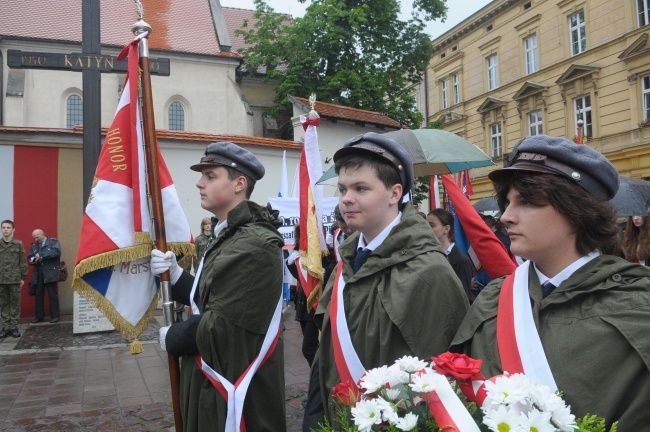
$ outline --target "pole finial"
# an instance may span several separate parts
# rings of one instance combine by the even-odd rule
[[[310,97],[309,95],[309,100],[311,111],[314,111],[315,109],[316,97],[316,93],[311,93]]]

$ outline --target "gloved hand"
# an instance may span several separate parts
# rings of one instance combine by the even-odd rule
[[[167,351],[166,346],[166,336],[168,331],[171,326],[164,326],[166,327],[161,327],[159,330],[159,340],[161,348],[163,351]]]
[[[287,263],[290,265],[294,263],[299,257],[300,259],[300,252],[297,250],[293,250],[290,254],[287,259]]]
[[[183,270],[177,263],[175,254],[171,251],[164,253],[157,249],[153,249],[151,253],[151,270],[154,275],[158,276],[168,270],[170,273],[170,281],[173,286],[176,283],[182,274]]]

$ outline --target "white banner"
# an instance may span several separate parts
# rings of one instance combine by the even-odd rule
[[[284,239],[286,245],[294,245],[294,227],[299,221],[300,212],[299,207],[299,198],[292,198],[270,197],[268,202],[272,207],[280,212],[280,218],[283,223],[279,230]],[[324,235],[326,238],[331,226],[335,222],[334,213],[334,209],[338,203],[338,197],[324,197],[322,202],[323,206],[323,226],[325,231]]]

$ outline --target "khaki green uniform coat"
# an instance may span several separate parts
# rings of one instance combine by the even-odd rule
[[[17,328],[20,315],[20,282],[27,280],[27,263],[25,250],[21,241],[14,238],[8,242],[0,239],[0,310],[2,318],[2,324],[4,329],[12,329]]]
[[[650,430],[650,268],[630,263],[614,256],[603,255],[584,265],[543,300],[537,273],[531,265],[529,276],[529,291],[535,322],[556,383],[575,416],[581,417],[588,413],[604,417],[609,424],[619,420],[619,432]],[[498,301],[503,278],[489,284],[476,299],[453,341],[454,350],[461,350],[472,357],[483,359],[482,371],[487,378],[502,373],[496,338],[496,324]]]
[[[228,213],[228,225],[209,246],[198,284],[196,301],[201,313],[196,332],[196,346],[204,361],[233,384],[259,353],[277,304],[282,294],[282,268],[281,251],[283,240],[277,229],[280,224],[277,211],[270,211],[250,201],[244,201]],[[248,431],[284,431],[286,427],[284,387],[284,368],[282,335],[274,351],[252,379],[245,401],[243,419]],[[196,365],[194,356],[188,355],[181,358],[181,407],[185,431],[225,431],[227,403]],[[185,271],[173,289],[186,289],[195,279]]]
[[[461,284],[448,262],[443,250],[425,220],[417,214],[411,204],[407,204],[403,212],[402,221],[394,227],[383,243],[371,253],[365,264],[354,275],[352,265],[358,244],[359,233],[355,233],[340,246],[343,265],[343,275],[346,282],[344,294],[345,313],[353,345],[362,363],[366,369],[393,364],[395,360],[405,355],[416,356],[425,360],[446,351],[469,306],[468,301]],[[334,359],[331,328],[329,316],[332,287],[336,276],[333,272],[317,309],[315,320],[322,323],[320,347],[317,353],[321,393],[329,420],[336,416],[336,409],[330,398],[332,389],[340,380]]]

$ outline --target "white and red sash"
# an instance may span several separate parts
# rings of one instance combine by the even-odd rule
[[[256,372],[273,353],[277,345],[281,331],[282,294],[280,297],[264,339],[260,352],[234,384],[215,371],[204,361],[200,355],[195,355],[195,360],[199,368],[227,402],[226,432],[245,432],[246,428],[242,417],[244,401],[251,381]],[[190,296],[192,314],[200,315],[199,309],[194,301],[194,297],[198,284],[203,265],[204,259],[202,258],[197,271]]]
[[[330,320],[332,332],[332,340],[335,362],[341,382],[348,381],[357,384],[366,371],[353,346],[345,315],[343,293],[346,284],[342,274],[342,261],[336,266],[336,277],[333,287],[330,305]],[[427,394],[427,403],[434,417],[439,425],[445,425],[445,430],[464,432],[478,432],[479,428],[445,377],[440,375],[436,385],[436,390]]]
[[[336,268],[335,279],[332,290],[329,315],[332,332],[332,340],[335,362],[338,372],[342,382],[349,381],[356,384],[365,373],[366,369],[359,358],[353,346],[345,314],[345,310],[343,297],[343,293],[346,284],[342,274],[343,263],[339,262]]]
[[[497,343],[503,371],[511,374],[522,373],[541,381],[554,391],[558,389],[554,379],[535,324],[529,295],[528,282],[530,262],[529,260],[518,267],[515,272],[506,278],[502,285],[498,303],[497,326]]]
[[[340,255],[339,248],[340,244],[338,240],[339,235],[341,232],[341,228],[338,228],[334,231],[333,236],[333,246],[334,256],[337,263],[341,261],[341,257]]]

